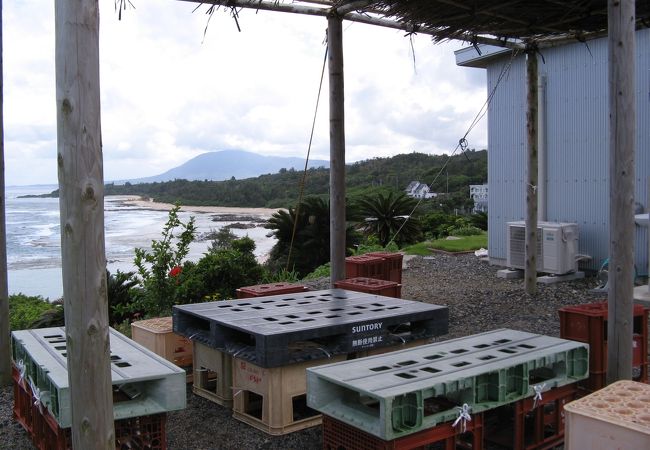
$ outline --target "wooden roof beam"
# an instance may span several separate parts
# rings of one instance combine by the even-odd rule
[[[229,7],[244,8],[315,16],[326,17],[332,14],[333,10],[329,8],[312,7],[295,4],[281,4],[270,1],[250,0],[177,0],[186,2]],[[408,32],[413,32],[430,35],[436,35],[439,30],[435,30],[420,28],[415,25],[364,14],[352,12],[346,12],[348,8],[342,8],[335,10],[337,14],[346,20],[400,30]],[[359,9],[359,4],[373,2],[367,2],[363,1],[354,3],[354,10]]]
[[[306,6],[307,5],[289,4],[277,3],[272,1],[254,0],[177,0],[193,3],[222,6],[226,7],[245,8],[257,10],[264,10],[297,14],[326,17],[330,13],[331,8]]]

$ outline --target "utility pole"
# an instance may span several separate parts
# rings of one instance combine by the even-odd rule
[[[104,188],[101,134],[99,67],[99,0],[55,0],[56,91],[58,171],[60,199],[61,242],[68,381],[70,388],[73,449],[115,450],[115,445],[108,318],[104,224]]]
[[[632,378],[633,298],[634,272],[634,236],[635,230],[634,211],[636,124],[635,65],[635,2],[631,0],[609,0],[608,5],[608,51],[609,123],[610,237],[609,248],[608,333],[607,383]]]
[[[537,217],[538,201],[537,196],[538,174],[538,69],[537,48],[533,45],[529,45],[526,51],[527,87],[527,158],[526,189],[526,211],[525,260],[524,287],[527,294],[534,295],[537,291],[537,247],[538,235],[537,230],[538,222]]]
[[[330,123],[330,184],[331,188],[330,201],[330,256],[331,270],[330,283],[333,288],[335,282],[345,278],[346,219],[345,210],[345,140],[344,117],[344,87],[342,18],[333,12],[328,18],[328,50]]]
[[[2,43],[2,0],[0,0],[0,386],[11,384],[11,355],[8,288],[7,269],[6,237],[5,204],[6,199],[5,186],[4,145],[3,123],[4,119],[3,110],[3,80]]]

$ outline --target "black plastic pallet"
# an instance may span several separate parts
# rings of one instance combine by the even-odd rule
[[[173,331],[186,337],[264,367],[276,367],[301,361],[324,358],[330,355],[360,351],[446,334],[448,330],[448,308],[443,306],[338,289],[326,290],[255,298],[173,306]]]

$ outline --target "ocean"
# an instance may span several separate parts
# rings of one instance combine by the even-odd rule
[[[52,300],[62,297],[62,284],[59,210],[58,198],[17,198],[23,195],[49,193],[58,186],[41,185],[41,186],[6,187],[6,215],[9,294],[22,293],[28,295],[40,295]],[[167,219],[167,212],[123,204],[125,197],[109,196],[105,198],[105,238],[108,269],[113,273],[118,270],[133,271],[134,248],[150,248],[152,239],[160,239],[162,228]],[[275,242],[274,238],[266,236],[270,230],[257,226],[253,228],[231,230],[239,237],[248,236],[256,242],[255,254],[261,262],[265,259]],[[215,213],[181,211],[180,218],[185,222],[194,215],[199,236],[233,222],[213,221]],[[210,241],[197,241],[191,245],[188,259],[196,261],[205,253]]]

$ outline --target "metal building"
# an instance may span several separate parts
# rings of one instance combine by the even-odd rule
[[[591,256],[591,262],[583,267],[596,270],[608,255],[609,239],[609,212],[607,38],[543,49],[539,57],[540,114],[539,183],[539,219],[554,222],[576,222],[579,227],[579,252]],[[498,47],[479,45],[480,54],[473,46],[455,52],[457,65],[486,69],[488,94],[496,88],[488,113],[489,254],[491,263],[501,265],[506,264],[506,223],[525,219],[526,139],[526,83],[525,54]],[[644,29],[636,33],[637,134],[635,199],[643,213],[648,211],[650,166],[650,30]],[[646,273],[648,265],[648,232],[642,227],[636,227],[635,264],[639,273]]]

